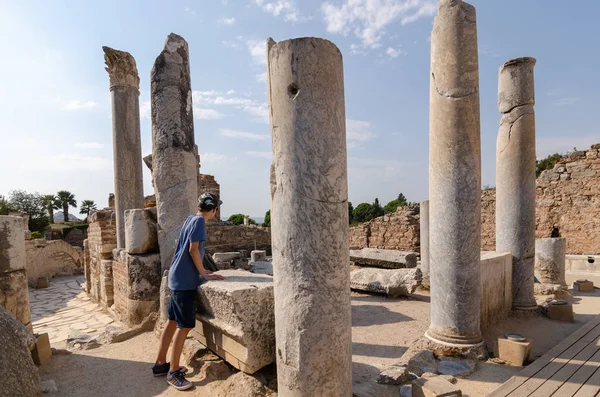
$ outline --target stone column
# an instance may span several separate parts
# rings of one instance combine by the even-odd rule
[[[279,395],[283,397],[336,396],[349,397],[352,393],[351,316],[349,270],[349,237],[347,201],[347,163],[342,55],[336,46],[327,40],[315,38],[300,38],[275,43],[272,39],[268,39],[268,90],[273,153],[271,184],[272,236],[273,262],[277,264],[274,274],[275,320],[278,384]]]
[[[480,281],[481,171],[479,87],[476,15],[474,7],[460,0],[441,0],[431,37],[429,192],[430,241],[431,324],[425,336],[441,345],[451,344],[466,347],[480,346],[482,342],[480,327],[480,310],[481,292]]]
[[[429,250],[429,200],[426,200],[420,203],[420,247],[421,269],[423,277],[421,285],[425,288],[429,289],[430,285],[430,273]]]
[[[104,46],[106,69],[109,75],[112,106],[113,145],[114,163],[114,173],[115,205],[117,228],[117,248],[124,248],[125,238],[124,211],[129,209],[142,208],[144,203],[141,145],[139,102],[139,79],[135,60],[129,53]]]
[[[567,286],[565,278],[566,244],[566,238],[544,238],[535,240],[535,270],[541,283],[556,284],[563,286]]]
[[[499,70],[498,106],[502,115],[497,140],[496,179],[496,252],[511,252],[513,265],[512,282],[513,308],[523,310],[535,310],[537,306],[534,296],[534,269],[536,221],[535,217],[536,195],[536,167],[534,97],[534,74],[535,58],[517,58],[506,62]]]
[[[198,170],[197,149],[195,145],[192,106],[192,96],[188,44],[181,36],[171,33],[167,38],[162,52],[157,58],[151,71],[152,131],[152,171],[157,204],[158,232],[162,270],[167,269],[173,256],[180,230],[187,217],[197,212],[197,186]]]

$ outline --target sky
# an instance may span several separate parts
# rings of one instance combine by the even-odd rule
[[[214,175],[221,186],[222,214],[242,213],[261,218],[269,207],[269,170],[271,159],[271,142],[267,113],[265,39],[272,36],[275,41],[308,36],[324,37],[335,43],[343,53],[347,125],[349,200],[355,205],[378,198],[383,205],[402,192],[410,202],[425,200],[428,194],[428,137],[430,36],[437,0],[305,0],[103,1],[0,1],[0,47],[4,50],[0,69],[0,195],[18,189],[46,194],[62,190],[72,191],[78,200],[93,199],[100,209],[108,205],[108,194],[113,191],[113,157],[110,92],[101,46],[127,51],[135,57],[140,77],[140,112],[143,155],[151,153],[150,71],[170,32],[182,35],[189,44],[193,96],[195,136],[201,158],[201,173]],[[600,141],[598,101],[600,52],[598,48],[600,2],[593,0],[564,1],[554,0],[475,0],[471,3],[477,8],[481,113],[482,185],[495,186],[496,138],[500,116],[497,106],[497,69],[507,60],[523,56],[535,57],[537,157],[587,147]],[[144,194],[153,194],[150,174],[144,164]]]

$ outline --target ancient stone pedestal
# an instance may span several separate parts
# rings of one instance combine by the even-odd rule
[[[240,370],[250,374],[275,361],[275,334],[273,288],[272,277],[254,274],[238,270],[225,270],[218,273],[226,277],[224,281],[210,281],[200,286],[198,293],[202,312],[197,317],[197,325],[191,335],[231,364]]]
[[[188,45],[181,36],[172,33],[167,38],[163,50],[156,60],[151,72],[152,128],[152,171],[157,204],[158,236],[162,269],[168,268],[174,252],[181,227],[187,217],[195,213],[197,208],[198,161],[194,135],[192,105],[192,97]]]
[[[352,395],[351,344],[351,315],[349,273],[349,263],[347,163],[342,55],[335,45],[328,41],[316,38],[300,38],[275,43],[272,39],[268,39],[268,86],[273,155],[271,182],[272,243],[273,261],[277,267],[274,273],[275,315],[277,350],[278,394],[283,397],[312,396],[348,396]]]
[[[31,324],[27,277],[25,268],[26,266],[26,257],[23,221],[22,217],[16,216],[0,216],[0,305],[13,316],[30,330],[32,328]]]
[[[500,68],[499,77],[498,105],[502,116],[497,140],[496,179],[496,252],[510,252],[513,257],[513,308],[523,310],[532,310],[538,308],[534,296],[534,280],[536,183],[536,168],[534,98],[534,74],[535,58],[517,58],[507,62]]]
[[[460,0],[441,0],[431,38],[429,193],[431,313],[431,324],[425,335],[434,342],[443,345],[471,348],[481,346],[480,315],[481,290],[480,285],[481,171],[479,89],[476,15],[474,7]]]
[[[533,346],[533,340],[529,339],[526,339],[522,341],[506,339],[507,338],[498,338],[498,357],[508,365],[521,366],[527,363],[531,351]]]
[[[566,246],[566,238],[545,238],[535,240],[535,270],[541,283],[556,284],[563,286],[567,286],[565,278]]]
[[[139,79],[135,60],[129,53],[104,46],[106,69],[109,74],[112,105],[112,115],[113,137],[115,205],[117,228],[117,248],[125,248],[125,226],[124,211],[129,209],[142,208],[144,204],[139,103]]]
[[[426,200],[420,203],[420,249],[421,269],[423,277],[422,283],[422,287],[429,289],[430,283],[430,274],[429,251],[429,201]]]

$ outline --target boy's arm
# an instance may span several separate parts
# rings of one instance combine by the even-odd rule
[[[204,268],[202,260],[200,253],[199,247],[200,241],[194,241],[196,242],[191,242],[189,248],[189,252],[191,256],[195,266],[203,278],[204,277],[212,273]]]

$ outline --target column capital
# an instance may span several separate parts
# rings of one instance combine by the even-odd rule
[[[108,72],[110,81],[110,90],[112,90],[116,87],[132,87],[139,91],[139,78],[135,60],[132,55],[127,52],[113,49],[107,46],[103,46],[104,55],[106,66],[105,70]]]

